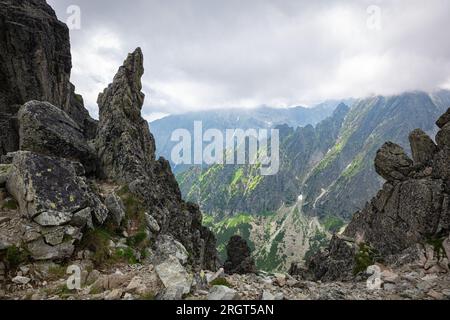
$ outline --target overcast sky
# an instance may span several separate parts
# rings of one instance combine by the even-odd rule
[[[145,117],[150,120],[160,115],[223,107],[252,107],[264,104],[279,107],[310,104],[333,98],[360,97],[372,94],[392,94],[409,90],[421,90],[432,91],[439,88],[450,88],[450,0],[419,0],[365,1],[237,0],[47,0],[56,11],[60,20],[67,22],[69,5],[78,5],[81,10],[81,30],[71,30],[73,63],[72,80],[83,97],[92,115],[97,116],[96,96],[111,80],[128,53],[138,46],[142,47],[145,58],[144,92],[147,96],[144,109]]]

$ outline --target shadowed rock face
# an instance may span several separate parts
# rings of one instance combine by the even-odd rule
[[[96,161],[94,149],[89,146],[84,136],[82,128],[62,110],[46,102],[30,101],[19,110],[18,117],[20,128],[20,150],[37,152],[37,153],[66,158],[81,162],[88,173],[95,172]]]
[[[224,265],[224,269],[227,274],[239,274],[256,273],[256,268],[255,263],[251,255],[250,249],[247,243],[244,239],[239,236],[233,236],[230,240],[227,246],[227,252],[228,258]]]
[[[138,47],[125,61],[114,78],[113,82],[99,95],[98,100],[100,115],[99,129],[96,142],[100,164],[104,177],[125,183],[129,183],[140,177],[146,176],[151,172],[155,158],[155,142],[148,128],[148,123],[140,116],[145,96],[142,92],[141,78],[144,72],[142,51]]]
[[[133,53],[129,54],[123,65],[119,69],[112,83],[99,95],[98,102],[100,110],[99,128],[96,140],[96,146],[100,170],[103,177],[129,186],[129,190],[145,202],[148,210],[148,219],[155,220],[159,228],[159,232],[153,232],[153,238],[167,234],[172,236],[184,246],[189,253],[190,265],[206,269],[216,269],[216,260],[215,237],[208,229],[202,226],[202,217],[198,206],[184,202],[177,183],[168,162],[164,159],[155,160],[155,142],[146,122],[141,115],[141,110],[144,100],[144,95],[141,91],[141,78],[144,72],[142,51],[139,47]]]
[[[67,26],[58,20],[55,13],[44,0],[0,0],[0,7],[0,148],[0,154],[18,150],[19,143],[16,116],[18,110],[21,105],[31,100],[47,101],[65,111],[70,116],[83,128],[88,128],[92,132],[95,124],[84,107],[82,98],[74,93],[75,87],[70,83],[71,61],[69,34]]]
[[[411,147],[414,158],[414,166],[401,147],[389,142],[384,145],[378,153],[375,162],[377,172],[387,180],[383,188],[366,206],[362,211],[356,213],[344,233],[344,237],[333,237],[328,250],[315,256],[310,263],[310,270],[315,274],[316,278],[329,281],[348,278],[355,266],[355,258],[358,251],[358,245],[367,244],[383,257],[388,257],[393,263],[397,263],[396,257],[409,250],[414,253],[413,248],[418,244],[422,244],[433,239],[440,239],[448,236],[450,232],[450,132],[449,128],[450,120],[448,112],[436,122],[441,129],[437,135],[438,146],[420,130],[416,130],[410,134]],[[336,248],[346,248],[346,250],[336,250]]]

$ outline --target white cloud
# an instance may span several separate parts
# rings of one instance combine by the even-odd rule
[[[449,85],[450,63],[450,44],[448,40],[450,0],[375,1],[339,0],[335,1],[267,0],[228,1],[210,0],[135,0],[132,5],[122,1],[51,0],[62,20],[68,4],[78,4],[82,10],[82,30],[72,31],[73,65],[73,81],[87,102],[91,112],[95,114],[97,94],[111,81],[114,74],[128,53],[138,46],[142,47],[145,57],[144,90],[148,93],[143,113],[177,113],[185,111],[232,106],[251,107],[263,104],[282,106],[305,104],[323,99],[376,94],[389,94],[409,90],[430,90]],[[374,4],[380,7],[382,30],[374,30],[367,27],[367,8]]]

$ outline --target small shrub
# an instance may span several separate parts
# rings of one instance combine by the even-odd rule
[[[431,236],[433,237],[429,237],[426,241],[426,243],[432,246],[434,250],[434,254],[436,255],[438,260],[446,256],[445,250],[443,246],[443,243],[445,239],[445,237]]]
[[[214,280],[209,284],[212,286],[225,286],[230,288],[233,286],[224,278],[218,278]]]
[[[28,261],[29,257],[29,253],[26,251],[19,248],[15,246],[11,246],[13,247],[10,247],[6,250],[5,261],[9,269],[15,269],[20,266],[20,264],[24,263],[24,262]]]
[[[50,280],[58,280],[66,277],[66,275],[67,267],[61,265],[58,265],[50,267],[48,273],[49,271]]]
[[[93,256],[92,261],[97,265],[102,265],[106,263],[110,257],[109,243],[112,237],[105,229],[98,228],[94,230],[89,230],[84,236],[81,242],[80,247],[84,250],[89,250],[93,252]]]
[[[137,259],[136,259],[134,250],[131,248],[126,248],[124,249],[120,248],[122,249],[117,249],[114,256],[114,260],[117,261],[121,261],[126,262],[130,264],[137,264]]]
[[[354,275],[356,275],[362,272],[365,272],[369,266],[374,265],[378,260],[378,256],[379,258],[378,252],[367,244],[363,243],[359,245],[358,251],[355,256],[355,266],[353,271]]]
[[[2,207],[3,209],[12,210],[17,210],[18,208],[18,204],[15,199],[10,198],[10,199],[5,200]]]

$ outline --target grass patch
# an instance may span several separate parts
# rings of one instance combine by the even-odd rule
[[[15,246],[11,246],[13,247],[9,247],[6,251],[5,258],[4,260],[8,268],[13,270],[18,268],[21,264],[26,262],[29,260],[30,254],[25,250],[19,248]]]
[[[224,278],[218,278],[214,280],[209,284],[212,286],[224,286],[230,288],[232,288],[232,285]]]
[[[16,200],[11,198],[6,200],[5,200],[2,206],[2,209],[13,210],[17,210],[18,208],[18,204]]]
[[[93,262],[97,265],[104,265],[110,258],[110,252],[109,245],[111,238],[112,240],[112,235],[105,229],[98,228],[94,230],[89,230],[84,236],[82,240],[80,245],[81,249],[86,250],[93,252],[93,256],[92,258]]]

